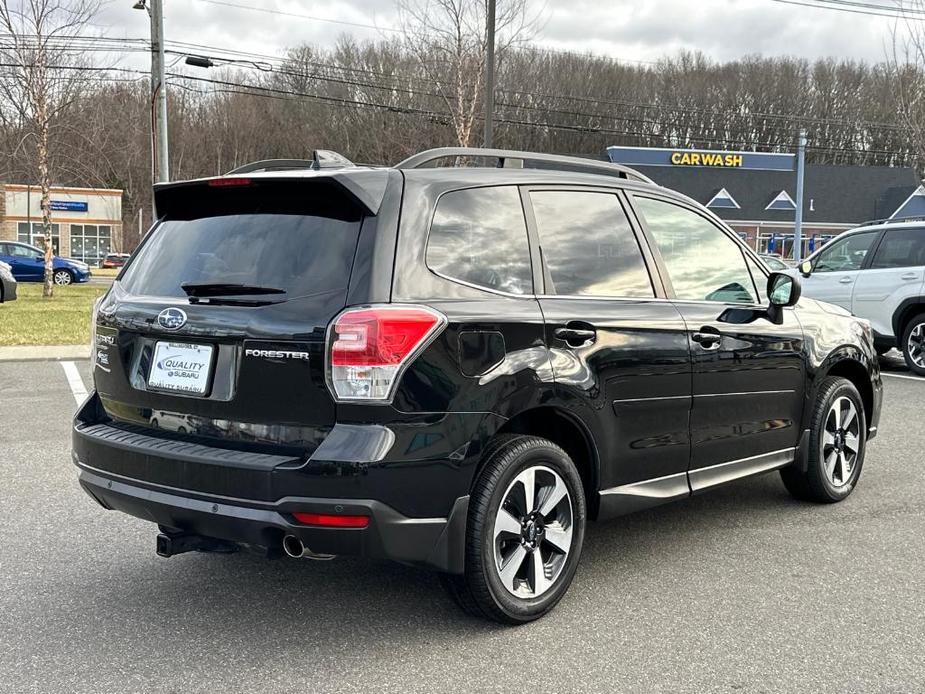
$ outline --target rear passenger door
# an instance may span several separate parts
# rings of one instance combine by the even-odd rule
[[[867,259],[868,254],[880,233],[876,231],[852,234],[833,241],[822,250],[813,262],[812,274],[802,279],[803,291],[806,296],[838,305],[851,312],[854,285]]]
[[[892,319],[897,309],[905,299],[922,296],[925,279],[925,228],[887,229],[881,239],[868,268],[860,271],[854,285],[851,309],[854,314],[870,321],[876,333],[883,336],[893,336]]]
[[[623,193],[610,189],[572,189],[537,187],[523,190],[524,208],[542,260],[544,285],[539,299],[546,323],[546,337],[559,396],[593,433],[601,463],[602,515],[607,515],[689,494],[686,475],[689,456],[690,360],[684,322],[673,304],[664,300],[661,285],[647,270],[647,251],[630,222]]]
[[[669,294],[686,321],[693,367],[692,390],[690,483],[693,492],[745,475],[783,465],[793,459],[800,433],[805,381],[802,328],[791,307],[783,310],[780,324],[771,321],[758,284],[766,284],[766,276],[731,233],[694,208],[654,196],[637,195],[632,200],[660,262]]]

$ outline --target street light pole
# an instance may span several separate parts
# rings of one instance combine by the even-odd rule
[[[801,130],[799,134],[797,160],[796,203],[794,237],[794,260],[798,266],[802,259],[802,233],[803,211],[804,175],[805,163],[805,150],[807,142],[807,134],[805,130]]]
[[[487,27],[487,45],[486,68],[485,102],[484,137],[484,147],[489,148],[493,147],[493,121],[494,99],[495,63],[495,30],[496,0],[488,0]]]

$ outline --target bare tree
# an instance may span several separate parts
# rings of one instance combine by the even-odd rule
[[[925,0],[907,0],[896,9],[902,17],[894,25],[891,36],[891,45],[887,55],[887,63],[894,89],[897,111],[899,119],[914,147],[920,162],[925,160],[925,24],[920,19],[925,12]]]
[[[49,153],[52,127],[78,96],[80,84],[86,80],[87,61],[84,53],[76,48],[74,41],[90,23],[100,7],[99,0],[0,0],[0,28],[5,33],[0,44],[0,96],[5,102],[0,108],[0,115],[6,123],[16,121],[25,134],[22,145],[31,137],[40,187],[45,257],[44,298],[53,296],[53,251],[50,191],[52,176]]]
[[[405,47],[414,55],[448,111],[459,146],[471,146],[483,98],[487,49],[487,0],[398,0],[399,15]],[[532,37],[538,23],[538,16],[529,13],[527,0],[502,0],[496,4],[496,59],[500,61],[508,48]]]

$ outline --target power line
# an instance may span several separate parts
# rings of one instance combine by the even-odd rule
[[[864,122],[837,122],[791,114],[765,114],[758,112],[739,112],[666,105],[640,104],[558,95],[540,94],[524,91],[511,91],[517,94],[564,100],[574,100],[592,103],[610,103],[618,106],[657,111],[667,116],[659,119],[632,116],[627,114],[595,113],[504,102],[500,106],[519,111],[561,115],[572,118],[602,119],[615,123],[633,123],[643,126],[654,126],[659,129],[644,132],[628,130],[625,126],[618,129],[580,124],[553,123],[548,120],[536,121],[508,117],[500,121],[516,125],[591,133],[596,133],[662,139],[671,138],[672,132],[684,126],[672,120],[672,114],[690,113],[747,122],[767,126],[767,119],[812,123],[828,126],[847,127],[853,129],[855,139],[867,131],[887,130],[900,131],[900,126]],[[433,110],[398,104],[385,104],[369,99],[361,100],[298,92],[264,86],[243,84],[226,80],[211,80],[172,73],[173,77],[228,86],[248,92],[233,92],[252,94],[254,90],[260,90],[263,94],[272,93],[278,98],[294,96],[357,107],[367,107],[421,115],[446,122],[450,115]],[[440,98],[438,94],[392,85],[377,84],[279,68],[273,71],[281,74],[369,89],[433,98]],[[907,156],[902,153],[883,150],[844,148],[824,148],[816,146],[810,149],[857,154],[888,154],[894,156]],[[72,66],[64,68],[101,72],[114,71],[140,75],[139,80],[147,74],[134,70],[81,66]],[[729,139],[715,134],[709,137],[696,138],[696,141],[742,145],[744,138]],[[274,58],[282,64],[287,64],[284,58],[255,54],[245,55]],[[763,146],[780,147],[790,145],[770,142]],[[323,68],[341,69],[337,66],[315,63]],[[115,39],[116,42],[143,41],[139,39]],[[102,40],[95,37],[83,37],[88,41]],[[231,55],[243,54],[219,49]],[[184,45],[201,48],[196,44]]]
[[[630,122],[662,126],[680,114],[693,114],[725,119],[729,122],[764,124],[766,128],[769,121],[822,125],[829,127],[851,128],[856,131],[903,130],[899,125],[859,121],[855,122],[837,121],[794,114],[777,114],[752,111],[730,111],[663,104],[645,104],[633,102],[552,94],[544,94],[522,90],[499,90],[501,94],[526,96],[599,105],[604,104],[648,112],[654,111],[663,116],[659,119],[632,116],[628,114],[618,114],[583,111],[535,106],[507,101],[500,104],[511,109],[552,113],[577,118],[605,119],[615,122]],[[278,74],[368,89],[392,92],[430,98],[443,98],[443,95],[395,84],[377,84],[311,72],[276,67],[272,70]],[[184,51],[169,50],[172,54],[185,55],[187,50],[205,48],[231,55],[240,55],[272,60],[282,66],[290,62],[281,57],[239,52],[191,43],[179,42],[185,46]],[[355,73],[379,75],[392,80],[402,80],[401,76],[338,66],[314,61],[308,63],[323,69],[347,70]],[[131,42],[144,41],[140,39],[120,39],[116,42],[127,41]],[[254,65],[255,69],[265,71],[265,67]],[[99,40],[94,37],[85,37],[86,41]]]
[[[316,100],[341,106],[370,108],[408,115],[421,115],[445,124],[451,119],[449,114],[414,107],[380,103],[375,101],[344,98],[278,89],[271,87],[248,85],[225,80],[212,79],[171,73],[170,77],[215,85],[232,89],[234,93],[258,97],[268,96],[275,99]],[[500,123],[540,129],[629,137],[639,137],[664,141],[670,140],[670,135],[662,132],[649,132],[544,121],[533,121],[505,116],[500,116],[495,119]],[[843,147],[809,146],[811,150],[858,155],[881,155],[899,158],[908,158],[913,153],[883,149],[858,149]],[[744,140],[715,137],[688,137],[686,141],[741,146]],[[792,145],[788,142],[769,142],[761,145],[779,151]]]
[[[910,8],[891,8],[870,3],[857,3],[844,0],[840,2],[836,0],[820,0],[816,2],[809,0],[770,0],[778,3],[809,8],[843,12],[862,15],[898,19],[906,19],[920,21],[925,20],[925,15],[921,15],[922,10],[914,10]]]

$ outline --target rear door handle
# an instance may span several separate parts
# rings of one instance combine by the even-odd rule
[[[719,348],[722,340],[722,336],[720,332],[713,328],[706,326],[691,335],[691,339],[700,345],[704,350],[710,350]]]
[[[911,272],[910,273],[906,273],[902,275],[901,274],[901,279],[904,280],[914,280],[919,279],[919,277],[917,273]]]
[[[566,326],[555,329],[554,333],[555,337],[564,341],[571,346],[580,346],[592,341],[596,338],[596,331],[592,328],[583,328]]]
[[[845,284],[851,283],[854,279],[850,277],[844,277],[839,280],[840,283]]]

